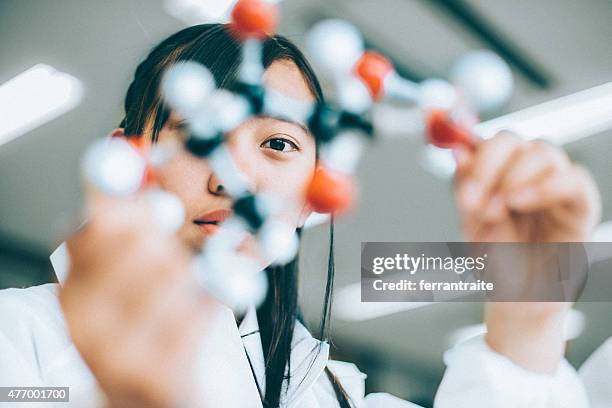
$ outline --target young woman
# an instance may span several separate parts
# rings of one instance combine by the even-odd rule
[[[330,232],[329,270],[318,341],[303,326],[297,301],[297,258],[283,267],[265,266],[270,288],[261,307],[235,319],[245,349],[223,355],[229,363],[217,366],[235,374],[226,375],[204,364],[209,380],[219,375],[227,385],[240,375],[239,365],[247,361],[249,383],[258,391],[239,400],[248,387],[209,390],[194,373],[197,348],[217,332],[215,320],[224,308],[194,288],[190,259],[218,227],[210,224],[228,217],[232,203],[222,184],[206,162],[183,151],[169,163],[159,178],[160,186],[181,198],[186,210],[185,223],[177,234],[169,234],[157,226],[144,197],[121,200],[95,194],[89,197],[88,225],[67,242],[71,257],[69,278],[61,288],[56,284],[0,292],[0,386],[46,385],[69,386],[74,406],[96,406],[104,400],[114,407],[234,406],[247,407],[310,407],[413,406],[390,397],[364,396],[364,376],[354,365],[328,360],[327,334],[333,273],[333,223]],[[569,161],[563,151],[540,142],[525,142],[512,135],[504,134],[478,144],[474,151],[457,150],[457,202],[468,239],[484,241],[585,241],[598,216],[598,197],[590,175]],[[510,306],[501,304],[487,307],[488,337],[457,348],[447,360],[448,369],[435,401],[438,407],[543,406],[585,407],[587,398],[578,376],[563,358],[561,327],[564,305],[525,304]],[[160,95],[160,80],[165,70],[175,62],[191,60],[209,67],[219,87],[232,87],[240,62],[240,47],[224,25],[198,25],[182,30],[160,43],[138,67],[125,99],[125,116],[115,136],[143,137],[151,143],[181,141],[186,137],[183,119],[164,105]],[[303,125],[261,116],[243,123],[228,136],[229,151],[256,191],[270,191],[282,198],[285,205],[275,216],[293,224],[299,232],[310,212],[302,194],[315,168],[318,150],[314,139]],[[324,99],[317,78],[301,52],[287,39],[276,35],[264,43],[265,85],[304,102]],[[257,257],[259,248],[248,238],[239,250]],[[220,401],[213,394],[226,395],[233,405]],[[204,346],[203,353],[224,353]]]

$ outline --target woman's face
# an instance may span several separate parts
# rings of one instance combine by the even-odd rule
[[[315,163],[315,141],[305,128],[298,124],[267,117],[259,117],[248,120],[228,135],[227,146],[240,170],[244,173],[256,193],[267,192],[279,199],[283,209],[271,215],[296,227],[301,226],[310,212],[305,202],[304,191],[313,174]],[[182,200],[186,210],[186,220],[178,235],[197,252],[209,236],[217,231],[216,226],[201,222],[216,215],[210,212],[221,210],[221,216],[231,211],[232,201],[223,188],[219,179],[207,162],[184,151],[168,164],[159,178],[161,187],[175,194]],[[270,65],[263,77],[265,85],[293,98],[313,102],[314,97],[297,66],[290,60],[279,60]],[[159,142],[185,139],[184,124],[181,117],[173,113],[159,134]],[[253,237],[248,237],[239,249],[242,253],[261,258]]]

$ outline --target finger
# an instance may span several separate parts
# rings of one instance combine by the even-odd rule
[[[499,184],[499,190],[503,192],[508,192],[519,189],[522,186],[535,182],[549,172],[558,172],[563,171],[571,165],[569,158],[562,149],[541,141],[529,142],[524,149],[523,149],[506,169]]]
[[[457,180],[458,203],[462,211],[469,213],[474,213],[481,210],[484,201],[498,182],[500,175],[511,160],[523,144],[519,138],[509,133],[502,133],[494,138],[483,142],[477,146],[468,170],[466,170],[464,176]]]
[[[532,212],[544,210],[553,206],[564,203],[573,205],[577,209],[586,211],[592,200],[592,192],[589,191],[590,180],[583,169],[577,166],[572,166],[569,171],[552,173],[535,183],[520,188],[508,194],[506,198],[507,205],[513,210],[520,212]]]
[[[197,286],[193,285],[189,287],[183,286],[178,298],[174,305],[174,312],[171,307],[157,310],[161,323],[158,327],[160,332],[160,337],[169,349],[174,345],[180,349],[185,347],[181,346],[182,342],[190,337],[202,335],[207,326],[217,315],[219,311],[220,303],[210,296],[205,294]]]
[[[482,218],[483,222],[491,224],[498,223],[502,222],[512,216],[507,206],[503,197],[500,193],[496,193],[484,204],[484,210],[482,213]]]
[[[139,263],[144,263],[148,262],[145,255],[152,253],[152,248],[141,248],[137,243],[150,237],[158,236],[160,240],[166,239],[166,234],[155,225],[154,218],[147,202],[143,199],[128,200],[106,197],[92,211],[86,224],[80,231],[67,240],[67,244],[71,262],[70,277],[94,278],[100,281],[109,281],[111,272],[123,270],[132,271],[138,261],[139,257],[144,257]]]
[[[190,269],[191,254],[185,246],[177,237],[159,230],[153,227],[147,227],[140,230],[136,239],[119,247],[119,252],[114,255],[109,255],[112,259],[112,270],[116,272],[114,277],[102,277],[114,286],[116,291],[126,294],[126,298],[137,296],[142,292],[152,291],[155,289],[160,288],[184,277]]]
[[[454,148],[452,150],[453,155],[456,163],[455,178],[461,178],[469,168],[469,164],[471,163],[473,154],[471,150],[465,146],[461,145]]]
[[[114,252],[138,239],[140,233],[143,228],[150,229],[153,218],[152,212],[146,201],[141,198],[127,199],[120,199],[106,196],[97,200],[90,209],[87,223],[82,232],[82,244],[94,247],[99,253]]]
[[[148,275],[139,275],[131,278],[132,284],[117,289],[117,296],[116,301],[120,315],[129,326],[133,332],[150,332],[160,326],[168,326],[167,316],[176,318],[181,321],[185,317],[176,312],[188,302],[184,283],[186,279],[177,272],[185,267],[177,262],[160,269],[150,269]]]
[[[157,188],[148,188],[128,197],[115,197],[96,191],[89,197],[89,224],[101,222],[105,225],[109,217],[114,221],[108,227],[127,227],[144,224],[153,225],[166,231],[175,232],[182,226],[185,220],[185,212],[183,204],[178,196],[170,192]]]
[[[503,194],[508,191],[518,190],[522,186],[526,186],[533,183],[542,178],[548,173],[556,171],[561,171],[570,164],[569,158],[562,150],[550,144],[540,141],[535,141],[527,144],[517,152],[515,156],[504,169],[500,177],[501,180],[492,197],[484,206],[483,215],[483,220],[488,223],[498,223],[503,222],[509,218],[511,214],[505,203]]]
[[[150,210],[140,197],[125,198],[121,198],[109,196],[103,193],[96,192],[88,197],[88,216],[86,228],[99,229],[99,232],[111,232],[116,229],[128,228],[133,225],[142,224],[151,215]]]

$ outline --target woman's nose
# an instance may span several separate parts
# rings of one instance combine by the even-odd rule
[[[214,172],[211,172],[211,174],[208,181],[208,190],[211,194],[220,196],[228,194],[225,188],[222,184],[220,179],[216,176]]]

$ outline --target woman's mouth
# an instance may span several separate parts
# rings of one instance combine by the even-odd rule
[[[220,224],[232,215],[232,210],[228,209],[218,209],[206,213],[202,215],[198,218],[193,221],[199,228],[208,234],[212,234],[218,231]]]
[[[209,234],[212,234],[218,231],[219,227],[218,223],[216,222],[206,222],[194,221],[194,225],[195,224],[202,230]]]

